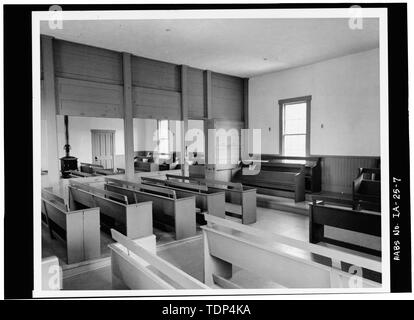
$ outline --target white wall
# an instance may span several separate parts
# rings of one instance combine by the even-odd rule
[[[69,143],[71,146],[70,154],[78,158],[78,163],[82,162],[91,163],[92,161],[92,142],[91,131],[92,129],[111,130],[115,130],[115,161],[118,155],[124,155],[124,137],[123,120],[121,119],[86,117],[69,117]],[[57,119],[58,145],[59,153],[59,157],[62,157],[66,154],[63,148],[65,144],[65,137],[64,116],[59,116],[58,114]],[[115,163],[115,168],[120,167],[120,163]]]
[[[122,119],[101,118],[89,117],[75,117],[69,116],[69,142],[72,148],[70,154],[78,158],[78,163],[83,162],[92,163],[92,152],[91,129],[115,130],[115,167],[124,168],[124,125]],[[134,151],[140,151],[147,150],[154,151],[157,143],[156,140],[157,120],[151,119],[143,119],[133,118],[134,130]],[[57,115],[58,146],[59,157],[62,157],[66,154],[63,148],[65,144],[65,139],[64,116]],[[41,142],[42,148],[41,157],[42,165],[42,170],[47,170],[47,140],[46,121],[42,120]],[[180,121],[170,121],[170,128],[173,138],[178,139],[175,143],[171,142],[170,147],[172,151],[179,151],[181,143],[180,138]]]
[[[311,144],[310,154],[315,155],[380,156],[380,116],[379,93],[379,49],[375,49],[322,62],[306,66],[250,78],[249,83],[249,122],[250,128],[262,128],[262,153],[279,154],[279,111],[278,100],[303,96],[311,95]]]

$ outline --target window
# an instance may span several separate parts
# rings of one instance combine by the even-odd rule
[[[310,140],[309,131],[310,97],[302,97],[300,98],[288,99],[279,101],[280,111],[280,139],[281,153],[285,156],[309,156],[309,142]]]
[[[158,130],[159,150],[160,158],[168,158],[169,148],[169,129],[168,120],[159,120],[158,123]]]

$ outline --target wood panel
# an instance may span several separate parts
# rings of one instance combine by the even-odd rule
[[[244,84],[243,79],[222,74],[212,73],[211,77],[212,85],[212,118],[243,121],[244,105]]]
[[[181,120],[181,96],[179,92],[175,92],[164,90],[154,89],[139,87],[133,87],[133,117],[138,118],[153,118],[158,119]]]
[[[188,68],[188,73],[187,75],[188,79],[187,84],[188,82],[187,96],[188,94],[188,117],[191,119],[203,119],[205,116],[205,109],[204,102],[205,98],[204,83],[204,75],[202,70],[193,68]]]
[[[116,84],[123,84],[122,67],[122,57],[120,53],[113,51],[85,45],[61,40],[54,40],[55,75],[58,77],[107,83]]]
[[[331,157],[327,156],[322,158],[322,191],[341,192],[352,194],[352,185],[353,181],[358,175],[358,170],[360,167],[373,168],[377,165],[378,158],[372,157]]]
[[[133,86],[173,91],[181,91],[180,76],[180,66],[169,63],[135,56],[131,56],[132,80]]]
[[[122,86],[79,80],[61,78],[57,78],[58,102],[58,114],[62,115],[81,116],[115,118],[123,118],[123,93]]]

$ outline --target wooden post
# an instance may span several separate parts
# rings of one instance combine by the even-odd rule
[[[249,128],[249,117],[248,102],[248,98],[249,80],[250,79],[246,78],[244,79],[243,80],[243,114],[244,128],[247,129]]]
[[[125,175],[128,180],[132,180],[134,177],[134,158],[133,123],[132,91],[132,85],[131,62],[131,56],[127,53],[123,53],[123,77],[124,83],[123,87],[124,97],[124,134],[125,156]]]
[[[205,117],[204,126],[205,148],[205,164],[206,168],[209,164],[208,160],[210,152],[212,152],[209,148],[209,140],[208,129],[211,128],[211,123],[208,119],[212,119],[212,92],[211,88],[212,84],[212,79],[211,81],[212,76],[211,71],[207,70],[206,70],[204,74],[205,96]]]
[[[184,176],[188,176],[188,168],[187,164],[185,160],[186,152],[185,139],[185,135],[188,129],[188,68],[186,65],[182,65],[181,68],[181,152],[180,161],[182,173]]]
[[[55,86],[54,60],[53,49],[53,38],[41,35],[42,57],[44,90],[44,92],[41,107],[45,112],[47,127],[47,145],[48,177],[50,185],[57,184],[60,178],[59,169],[58,147],[57,130],[57,121],[56,117],[57,113],[57,106]]]

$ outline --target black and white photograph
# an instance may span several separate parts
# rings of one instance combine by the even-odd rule
[[[19,155],[30,159],[32,189],[25,190],[32,196],[33,212],[28,212],[32,258],[32,297],[42,299],[164,297],[219,296],[223,297],[296,295],[331,294],[373,295],[395,291],[411,293],[410,178],[408,151],[408,89],[393,81],[398,69],[391,33],[399,31],[390,27],[395,18],[386,6],[360,4],[336,6],[248,7],[175,8],[121,9],[78,8],[56,4],[31,9],[29,77],[31,126],[19,129],[29,131],[32,153]],[[407,145],[397,148],[394,128],[406,129],[400,137]],[[22,181],[13,188],[13,198],[26,202],[15,193],[29,185]],[[399,74],[401,83],[408,86],[407,70]],[[407,68],[407,52],[400,51],[401,64]],[[405,115],[405,122],[393,119],[392,112]],[[393,174],[392,167],[396,167],[407,176]],[[19,202],[14,202],[14,214],[20,214]],[[169,308],[165,314],[180,312]]]

